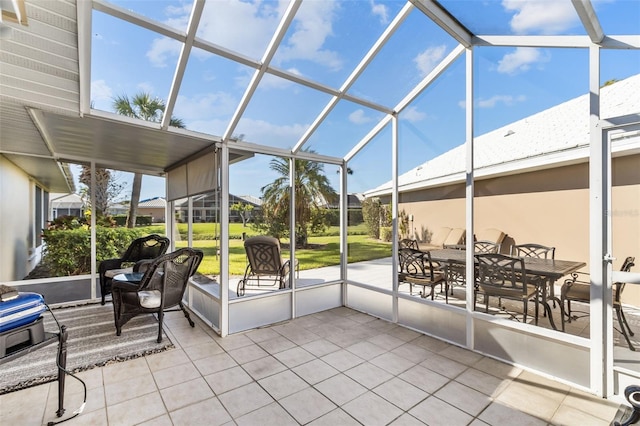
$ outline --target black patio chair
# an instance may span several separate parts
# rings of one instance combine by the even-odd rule
[[[278,285],[279,290],[288,287],[289,274],[291,266],[291,261],[282,259],[280,244],[277,238],[269,236],[255,236],[246,239],[244,243],[247,259],[247,265],[244,276],[238,283],[237,294],[239,297],[244,295],[247,287],[256,287],[273,286]],[[269,284],[261,284],[261,277],[263,282],[267,280]],[[296,262],[296,272],[299,273],[297,260]]]
[[[445,299],[448,304],[448,288],[445,273],[436,262],[432,262],[429,252],[406,247],[398,250],[399,262],[398,280],[400,285],[404,283],[409,284],[410,294],[412,294],[413,286],[420,286],[423,288],[419,295],[423,298],[429,297],[433,300],[436,286],[444,287]],[[430,287],[430,292],[426,292],[426,287]]]
[[[136,263],[142,260],[148,260],[156,258],[166,253],[169,247],[170,239],[156,234],[152,234],[147,236],[135,239],[120,258],[107,259],[102,261],[98,268],[99,277],[101,292],[101,304],[105,305],[105,296],[111,293],[112,280],[115,275],[125,272],[133,272],[133,268]]]
[[[112,284],[114,315],[117,336],[121,335],[122,326],[137,315],[148,313],[157,313],[159,325],[157,343],[162,342],[162,329],[164,312],[176,307],[182,310],[190,325],[195,326],[182,302],[185,290],[189,279],[196,271],[203,257],[203,251],[186,247],[158,257],[149,262],[144,262],[140,269],[145,272],[138,282],[117,280],[124,275],[117,275]]]

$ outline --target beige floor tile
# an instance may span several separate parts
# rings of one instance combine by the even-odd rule
[[[87,389],[102,388],[104,384],[103,381],[102,368],[94,368],[73,374],[83,381]],[[65,393],[69,392],[70,393],[84,391],[82,383],[73,377],[67,376],[65,380]]]
[[[239,364],[250,362],[270,355],[266,351],[256,344],[251,342],[251,344],[235,349],[226,352]]]
[[[531,388],[532,391],[540,393],[547,396],[552,395],[557,398],[564,399],[571,389],[570,386],[536,374],[526,371],[524,371],[513,380]]]
[[[312,354],[300,347],[296,347],[274,354],[274,357],[286,366],[290,368],[297,366],[315,359],[316,357]]]
[[[470,424],[469,422],[469,426],[490,426],[488,423],[484,422],[483,421],[476,418]]]
[[[166,413],[166,409],[159,392],[155,392],[140,397],[128,400],[124,402],[107,407],[107,415],[109,426],[119,426],[134,425],[160,416]]]
[[[237,366],[205,376],[205,379],[216,395],[223,393],[253,382],[253,378],[246,373],[241,367]]]
[[[105,408],[105,391],[103,387],[87,389],[86,396],[86,404],[83,411],[85,413]],[[74,388],[72,393],[67,389],[65,389],[64,396],[64,407],[66,416],[80,408],[84,402],[85,394],[83,390],[78,390]],[[58,394],[57,387],[52,387],[49,393],[49,397],[45,409],[45,415],[54,416],[58,409]]]
[[[324,380],[339,373],[340,372],[320,359],[317,359],[293,368],[292,371],[302,378],[308,383],[312,384],[312,385]]]
[[[551,419],[552,424],[560,426],[582,425],[597,426],[608,426],[612,422],[601,419],[598,417],[572,407],[562,405],[556,412]]]
[[[217,342],[225,351],[229,352],[233,350],[237,349],[254,344],[254,342],[244,334],[237,334],[235,335],[231,335],[227,336],[223,339],[221,339]]]
[[[280,372],[286,370],[287,368],[275,358],[271,356],[266,357],[247,363],[242,366],[253,378],[254,380],[258,380]]]
[[[320,339],[321,337],[315,333],[302,327],[290,323],[283,325],[274,327],[274,330],[293,342],[297,345],[303,345],[312,341]]]
[[[232,419],[228,413],[217,398],[213,397],[205,400],[179,409],[171,412],[170,415],[173,425],[192,425],[196,426],[200,425],[215,426],[231,423]]]
[[[378,334],[368,339],[369,342],[373,343],[382,348],[390,351],[406,343],[406,341],[386,333],[381,333],[383,334]]]
[[[258,382],[274,399],[278,400],[299,391],[309,387],[308,383],[303,380],[290,370],[286,370],[275,374],[260,380]]]
[[[259,342],[259,345],[266,351],[272,355],[289,349],[295,348],[297,345],[290,340],[276,333],[277,337],[266,340]]]
[[[391,352],[387,352],[371,360],[370,363],[375,365],[394,375],[398,375],[411,368],[416,365],[415,363],[395,354]]]
[[[208,399],[214,396],[213,392],[203,378],[199,376],[199,378],[170,387],[161,390],[160,393],[169,412],[171,412],[178,409],[197,402]]]
[[[212,337],[208,335],[205,331],[198,327],[197,326],[193,328],[186,326],[188,327],[177,329],[178,330],[171,329],[172,333],[176,340],[176,342],[180,347],[184,349],[190,346],[206,343],[212,341]]]
[[[194,365],[190,362],[178,365],[160,370],[153,373],[154,378],[158,389],[162,389],[200,377],[200,373]]]
[[[523,412],[540,418],[548,422],[555,413],[560,405],[561,401],[556,394],[550,393],[546,395],[539,391],[532,391],[533,385],[525,385],[514,381],[507,386],[495,399],[495,401],[509,406]]]
[[[282,399],[279,402],[284,408],[290,414],[301,424],[306,424],[322,416],[335,409],[336,405],[316,390],[310,387]]]
[[[474,368],[469,368],[462,373],[455,379],[456,381],[485,394],[491,397],[497,396],[511,381],[507,379],[501,379],[489,374],[483,372]]]
[[[257,425],[264,426],[297,426],[300,424],[277,403],[273,401],[273,403],[235,419],[235,423],[239,426],[253,426]]]
[[[426,335],[422,335],[413,340],[411,343],[424,348],[430,351],[435,353],[439,352],[443,350],[451,344],[443,341]]]
[[[571,407],[593,415],[604,420],[611,420],[617,413],[619,405],[610,401],[588,393],[575,389],[571,389],[569,393],[563,401],[561,405]]]
[[[434,354],[426,360],[419,364],[424,367],[449,378],[455,378],[465,370],[468,368],[466,365],[439,355]]]
[[[390,352],[394,354],[402,357],[416,364],[424,361],[434,354],[433,353],[415,344],[410,342],[396,348]]]
[[[364,362],[363,359],[348,351],[342,348],[341,350],[328,354],[319,359],[323,361],[339,371],[344,371],[352,368]]]
[[[45,408],[50,390],[50,383],[45,384],[29,388],[19,391],[0,395],[0,424],[5,425],[41,425],[45,412]],[[52,413],[54,415],[58,405]]]
[[[182,349],[171,349],[157,354],[149,355],[145,357],[149,366],[150,370],[153,372],[181,364],[187,363],[191,360]]]
[[[103,367],[102,375],[105,386],[122,381],[131,379],[137,377],[145,376],[150,374],[150,370],[148,366],[147,361],[141,357],[125,362],[120,362]]]
[[[109,406],[147,394],[154,392],[157,390],[156,384],[151,375],[143,375],[127,380],[119,381],[115,383],[106,385],[104,389],[104,394],[107,406]]]
[[[500,426],[510,424],[522,426],[544,426],[548,423],[538,418],[522,412],[514,408],[505,405],[499,402],[493,402],[477,417],[479,419],[487,424],[494,426]]]
[[[195,361],[194,360],[194,364],[203,376],[209,375],[214,373],[220,371],[236,366],[238,364],[226,353],[220,353],[206,358],[202,358]]]
[[[367,388],[372,389],[384,382],[391,379],[393,375],[382,369],[368,362],[365,362],[344,372],[344,374],[350,377]]]
[[[423,422],[431,426],[467,425],[474,417],[435,397],[431,396],[410,410],[409,413]]]
[[[347,347],[346,350],[352,353],[365,360],[370,360],[374,358],[387,352],[387,350],[367,341],[361,341],[357,343]]]
[[[373,389],[373,392],[400,408],[405,412],[429,396],[428,393],[405,381],[398,378],[392,378],[392,379]]]
[[[430,394],[434,393],[448,383],[450,379],[435,372],[418,365],[417,365],[397,376],[401,379],[409,383]]]
[[[486,357],[481,358],[474,366],[476,369],[499,378],[514,378],[522,373],[522,369],[513,366],[503,362]]]
[[[341,409],[338,408],[324,415],[309,423],[308,426],[360,426],[361,424]]]
[[[350,415],[363,424],[372,426],[379,425],[386,425],[404,413],[397,407],[374,393],[370,391],[343,405],[341,408]]]
[[[489,396],[470,388],[455,381],[451,381],[446,385],[435,393],[434,396],[435,396],[459,409],[464,411],[475,417],[486,407],[491,403]]]
[[[145,422],[141,423],[135,426],[173,426],[173,422],[172,422],[170,417],[169,414],[164,414],[164,415],[151,419]]]
[[[224,350],[214,341],[209,341],[202,343],[187,347],[183,349],[189,358],[193,361],[219,354],[224,353]]]
[[[66,426],[70,425],[75,426],[107,426],[108,424],[106,410],[103,406],[103,408],[89,412],[84,412],[73,418],[63,423]],[[51,421],[55,422],[73,415],[74,414],[70,413],[61,418],[55,417],[49,417],[45,419],[46,422]]]
[[[320,339],[300,346],[304,349],[317,357],[321,357],[328,354],[336,351],[340,349],[341,347],[325,339]]]
[[[446,348],[438,352],[438,354],[447,358],[461,363],[470,366],[472,366],[483,358],[482,355],[460,347],[453,345],[451,345]]]
[[[319,383],[314,386],[316,389],[338,406],[340,406],[367,392],[367,388],[363,386],[344,374],[338,374]]]
[[[256,343],[264,342],[269,340],[280,336],[281,335],[270,328],[261,328],[259,329],[251,330],[244,333],[244,335]]]
[[[421,426],[425,424],[421,421],[412,416],[412,415],[405,413],[390,423],[389,426]]]
[[[270,404],[275,401],[267,392],[260,387],[257,383],[254,382],[220,395],[218,397],[220,401],[233,418],[238,418],[257,409]]]

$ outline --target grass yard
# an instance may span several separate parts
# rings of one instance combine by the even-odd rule
[[[312,269],[325,266],[336,265],[340,263],[339,236],[309,237],[309,244],[315,247],[310,249],[297,249],[296,253],[301,270]],[[348,262],[354,262],[391,256],[391,244],[374,240],[364,235],[352,235],[348,237],[349,253]],[[194,240],[193,247],[203,250],[205,255],[198,272],[205,274],[218,275],[220,271],[219,260],[216,256],[219,241],[213,240]],[[243,275],[246,265],[246,258],[243,243],[241,239],[231,239],[229,243],[229,265],[230,275]],[[178,241],[175,246],[182,247],[187,246],[187,241]],[[284,249],[283,257],[289,257],[289,250]]]

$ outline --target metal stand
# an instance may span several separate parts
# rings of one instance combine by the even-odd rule
[[[625,397],[630,404],[634,408],[629,418],[622,423],[616,421],[614,424],[616,426],[626,426],[631,425],[637,423],[640,418],[640,386],[635,385],[631,385],[626,387],[625,392]]]

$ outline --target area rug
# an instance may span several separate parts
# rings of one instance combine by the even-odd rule
[[[53,309],[53,314],[60,324],[66,326],[68,331],[67,350],[67,371],[78,372],[105,365],[163,351],[174,346],[165,333],[162,343],[157,343],[158,322],[155,316],[150,314],[139,315],[123,326],[121,336],[116,336],[112,305],[91,304],[73,307]],[[58,346],[56,342],[11,361],[0,365],[0,394],[6,393],[52,381],[57,379],[56,355]],[[43,314],[46,332],[58,332],[58,326],[48,310]]]

